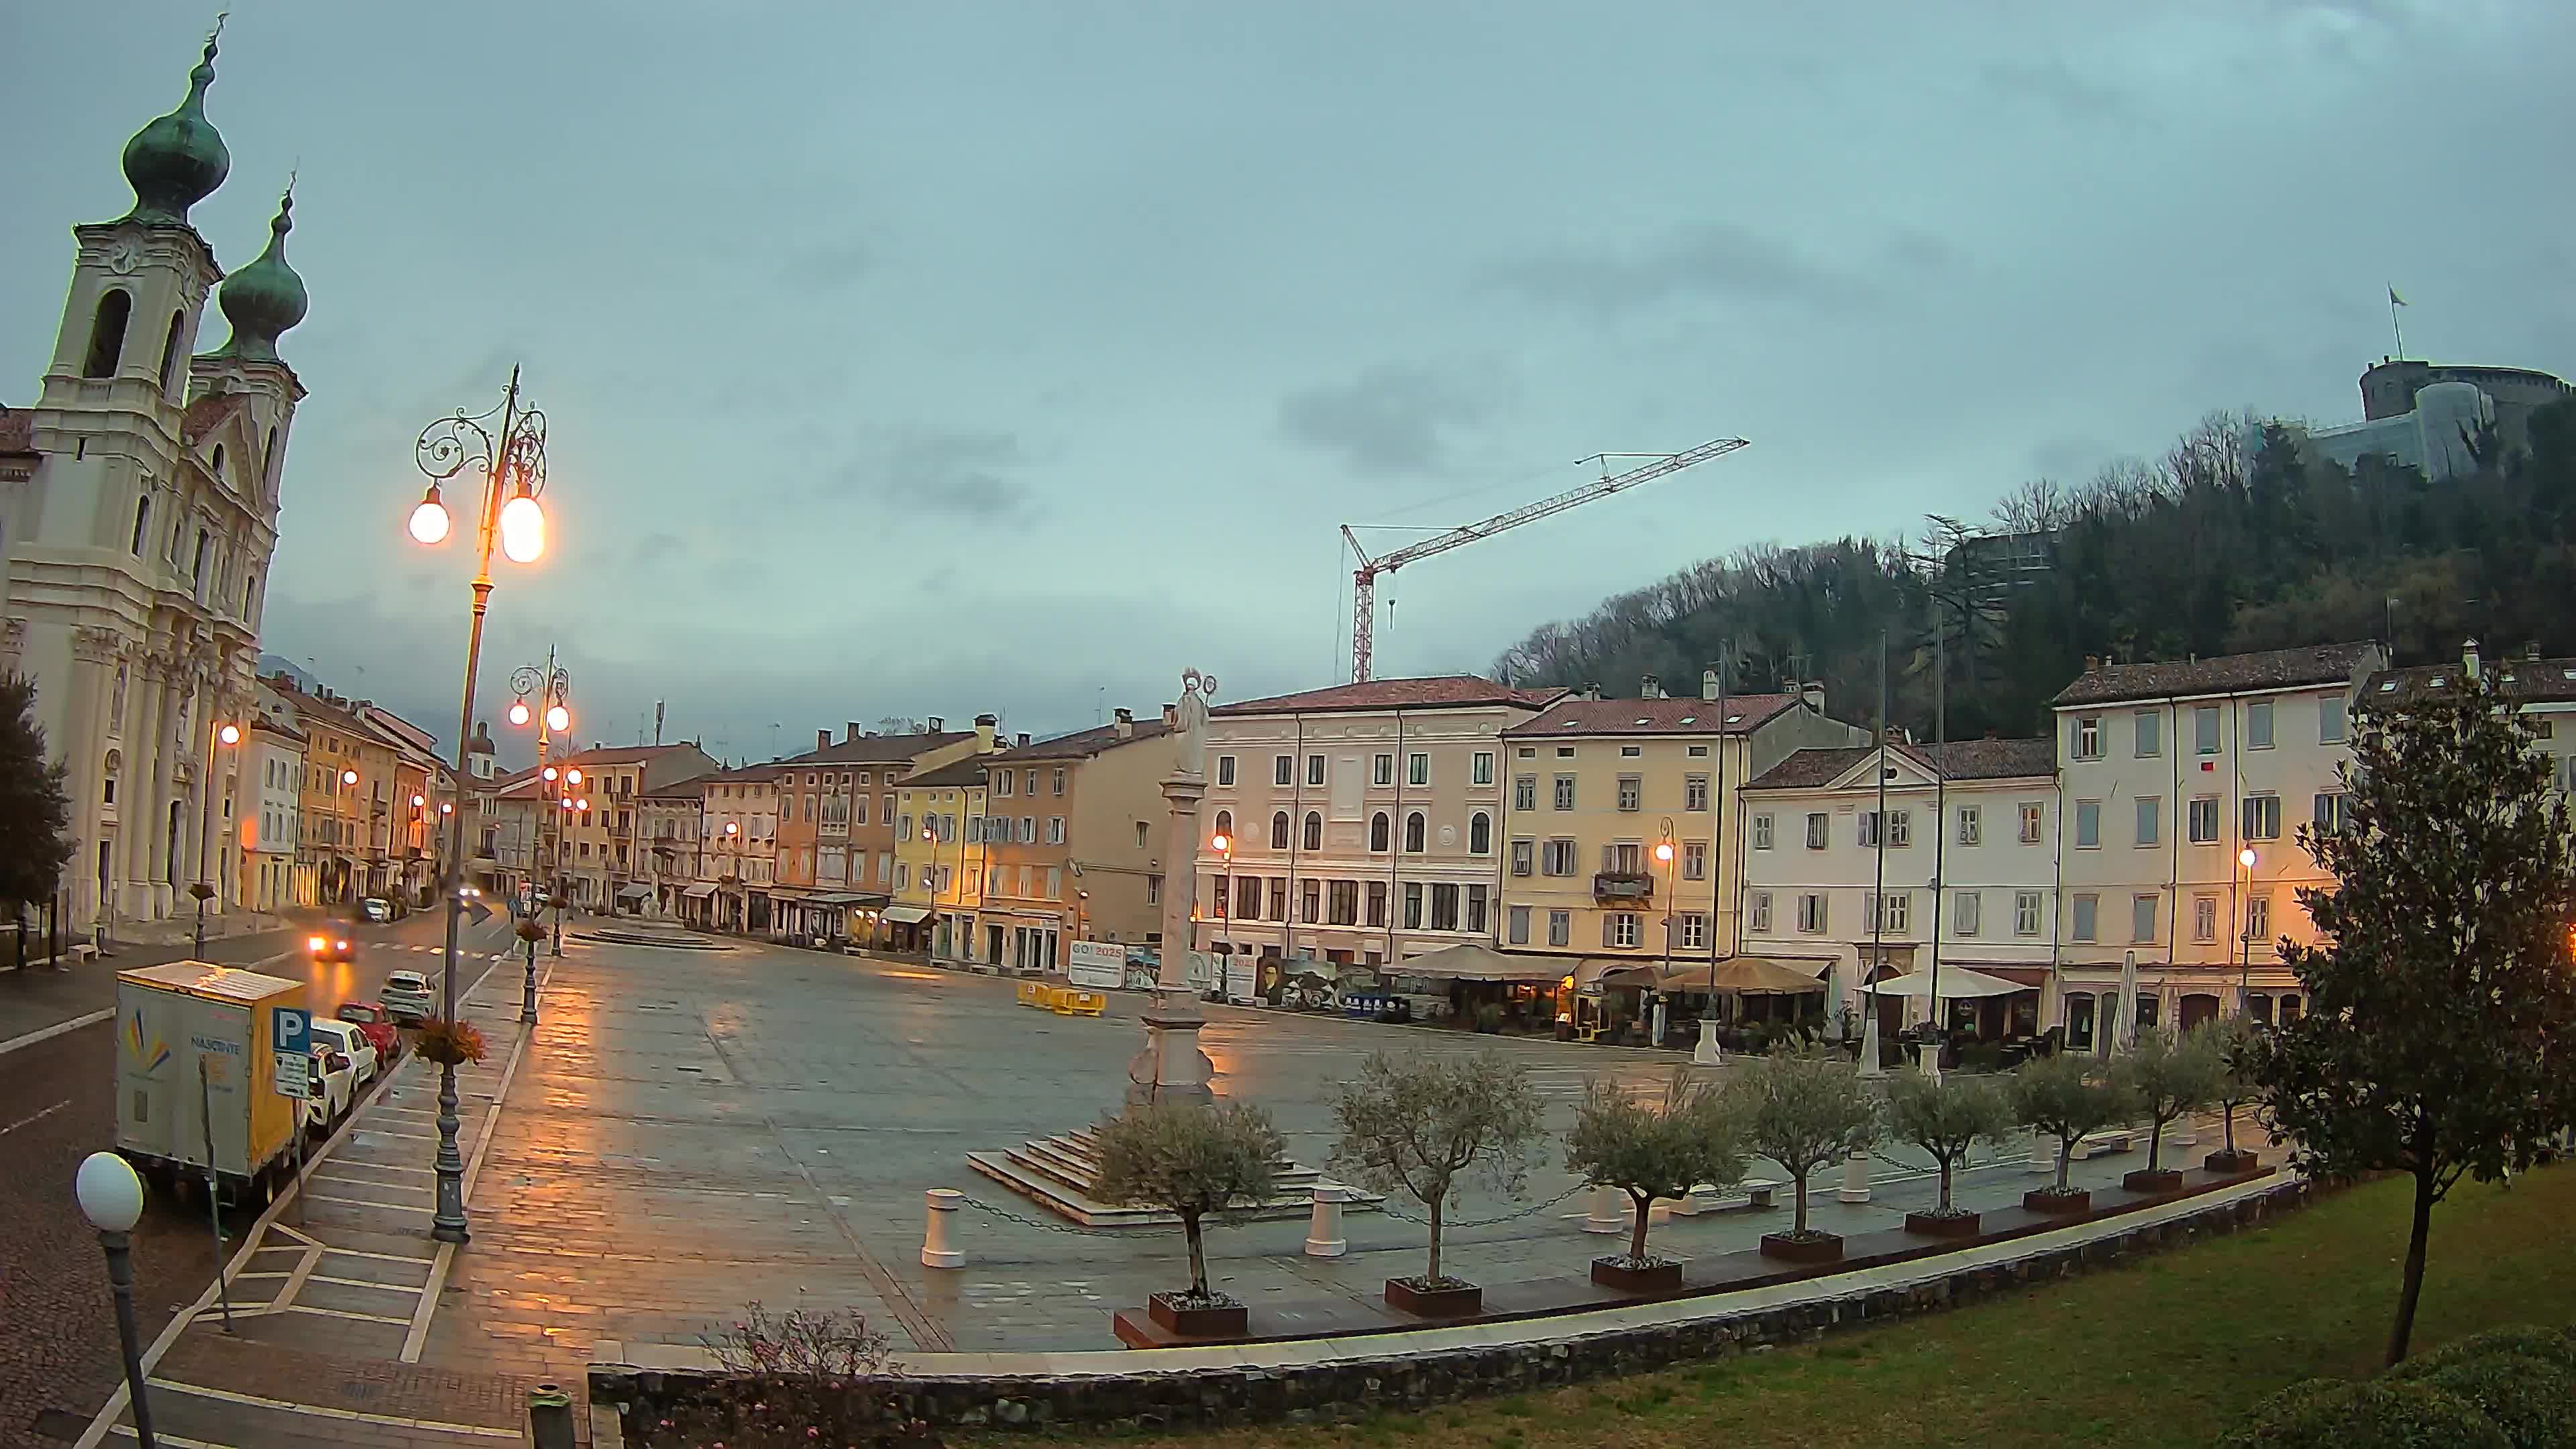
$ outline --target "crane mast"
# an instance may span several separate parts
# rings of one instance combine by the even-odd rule
[[[1651,461],[1614,476],[1608,473],[1604,454],[1604,476],[1570,490],[1410,544],[1372,559],[1348,523],[1341,530],[1360,566],[1354,570],[1354,625],[1352,639],[1352,681],[1364,682],[1371,678],[1376,580],[1403,565],[1468,544],[1705,462],[1749,445],[1743,438],[1716,439],[1680,453],[1654,456]]]

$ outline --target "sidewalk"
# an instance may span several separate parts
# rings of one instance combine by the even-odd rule
[[[113,1011],[118,971],[187,959],[194,953],[192,920],[175,942],[110,941],[110,956],[82,956],[59,968],[38,965],[23,970],[0,969],[0,1053],[106,1018]],[[261,928],[219,936],[210,917],[206,957],[225,965],[250,966],[292,945],[287,938],[319,913],[256,916]]]
[[[438,1448],[523,1441],[531,1376],[420,1364],[420,1346],[439,1310],[458,1248],[429,1239],[434,1197],[438,1069],[409,1055],[308,1164],[301,1182],[254,1223],[228,1264],[229,1331],[213,1283],[147,1352],[156,1432],[166,1441],[231,1449]],[[502,1102],[530,1034],[517,1020],[523,979],[503,920],[475,930],[469,961],[489,967],[460,1003],[460,1016],[481,1028],[490,1047],[486,1060],[457,1070],[466,1195],[472,1201]],[[132,1436],[119,1392],[77,1443],[81,1449]]]

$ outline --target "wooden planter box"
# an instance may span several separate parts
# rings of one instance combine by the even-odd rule
[[[1977,1213],[1950,1215],[1909,1212],[1906,1216],[1904,1230],[1909,1233],[1946,1238],[1973,1238],[1981,1234],[1981,1215]]]
[[[1481,1311],[1482,1288],[1474,1285],[1463,1285],[1427,1290],[1416,1288],[1408,1279],[1393,1278],[1385,1280],[1383,1291],[1384,1300],[1392,1307],[1424,1317],[1447,1318],[1471,1316]]]
[[[2207,1155],[2203,1162],[2204,1169],[2215,1175],[2231,1176],[2254,1172],[2261,1166],[2261,1160],[2257,1154],[2241,1151],[2231,1154],[2222,1150]]]
[[[2178,1191],[2182,1187],[2184,1174],[2181,1169],[2138,1169],[2123,1175],[2122,1184],[2125,1191],[2146,1194],[2160,1194]]]
[[[1632,1267],[1615,1258],[1605,1257],[1591,1260],[1590,1279],[1596,1285],[1633,1293],[1677,1292],[1683,1287],[1683,1265],[1679,1261],[1661,1262],[1648,1267]]]
[[[1239,1336],[1248,1334],[1248,1309],[1242,1304],[1204,1307],[1184,1307],[1173,1301],[1174,1294],[1156,1293],[1149,1297],[1148,1314],[1154,1323],[1177,1335],[1198,1337]]]
[[[2088,1190],[2074,1189],[2061,1194],[2052,1188],[2027,1191],[2023,1199],[2024,1210],[2037,1214],[2066,1216],[2087,1214],[2090,1210],[2090,1194]]]
[[[1843,1256],[1843,1241],[1839,1236],[1830,1234],[1801,1240],[1784,1233],[1768,1233],[1760,1238],[1760,1252],[1763,1256],[1791,1263],[1812,1264],[1839,1262]]]

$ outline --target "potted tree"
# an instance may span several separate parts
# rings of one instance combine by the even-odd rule
[[[1981,1214],[1953,1206],[1953,1172],[1976,1142],[2000,1140],[2014,1125],[2012,1106],[2003,1088],[1990,1078],[1960,1074],[1938,1078],[1907,1071],[1887,1083],[1889,1135],[1923,1149],[1939,1167],[1938,1206],[1930,1212],[1908,1212],[1904,1225],[1907,1232],[1946,1237],[1974,1237],[1980,1232]]]
[[[1378,1192],[1405,1192],[1423,1203],[1428,1213],[1429,1253],[1424,1274],[1386,1280],[1383,1293],[1390,1306],[1431,1317],[1460,1317],[1480,1311],[1482,1288],[1443,1272],[1444,1209],[1468,1173],[1497,1193],[1515,1193],[1526,1179],[1530,1148],[1542,1131],[1543,1107],[1526,1070],[1490,1050],[1465,1057],[1430,1057],[1399,1061],[1382,1052],[1373,1054],[1335,1101],[1340,1137],[1328,1161],[1345,1179]]]
[[[1741,1182],[1747,1157],[1740,1127],[1713,1086],[1693,1084],[1686,1070],[1675,1071],[1659,1108],[1640,1103],[1615,1082],[1598,1078],[1587,1083],[1567,1143],[1565,1166],[1590,1186],[1619,1188],[1632,1199],[1633,1221],[1628,1253],[1594,1258],[1589,1275],[1595,1284],[1632,1292],[1670,1292],[1682,1287],[1682,1262],[1648,1254],[1646,1244],[1653,1200],[1681,1198],[1703,1183],[1722,1188]]]
[[[1187,1293],[1154,1293],[1147,1308],[1153,1321],[1172,1333],[1193,1336],[1242,1335],[1249,1330],[1244,1304],[1209,1287],[1203,1237],[1205,1215],[1238,1205],[1256,1205],[1271,1196],[1275,1164],[1285,1147],[1266,1112],[1247,1103],[1225,1102],[1216,1104],[1158,1103],[1135,1106],[1095,1130],[1099,1159],[1098,1193],[1103,1201],[1123,1205],[1147,1205],[1171,1211],[1180,1218],[1185,1235],[1192,1282]]]
[[[1788,1232],[1764,1234],[1759,1249],[1766,1256],[1801,1263],[1836,1262],[1843,1256],[1841,1236],[1809,1227],[1810,1180],[1815,1170],[1872,1146],[1881,1134],[1877,1102],[1852,1069],[1831,1055],[1782,1050],[1744,1059],[1725,1089],[1731,1109],[1739,1115],[1749,1148],[1779,1164],[1795,1185],[1794,1225]]]
[[[2202,1164],[2208,1172],[2224,1176],[2249,1173],[2260,1167],[2261,1159],[2254,1152],[2239,1150],[2234,1133],[2234,1114],[2257,1101],[2262,1087],[2252,1071],[2262,1044],[2260,1031],[2249,1018],[2237,1016],[2212,1025],[2210,1047],[2220,1062],[2212,1100],[2222,1113],[2223,1147],[2205,1157]]]
[[[2167,1029],[2142,1034],[2135,1049],[2115,1063],[2114,1075],[2134,1109],[2150,1119],[2150,1151],[2147,1167],[2125,1174],[2122,1186],[2130,1192],[2165,1193],[2180,1189],[2183,1176],[2180,1169],[2166,1169],[2161,1163],[2161,1139],[2166,1126],[2213,1098],[2221,1066],[2204,1032],[2180,1036]]]
[[[2080,1215],[2090,1211],[2090,1191],[2072,1188],[2069,1177],[2073,1148],[2084,1136],[2125,1119],[2130,1105],[2117,1082],[2089,1076],[2090,1058],[2064,1052],[2032,1060],[2016,1070],[2011,1090],[2017,1119],[2058,1143],[2054,1185],[2024,1193],[2023,1208],[2041,1214]]]

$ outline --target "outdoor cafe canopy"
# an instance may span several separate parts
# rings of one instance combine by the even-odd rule
[[[2014,981],[1985,974],[1966,967],[1953,965],[1940,968],[1938,987],[1941,998],[1951,1000],[1993,997],[2033,989]],[[1933,989],[1932,972],[1927,968],[1899,976],[1883,978],[1863,988],[1867,992],[1883,996],[1899,996],[1914,999],[1928,999]]]
[[[1384,975],[1506,983],[1554,981],[1565,973],[1565,963],[1561,958],[1498,952],[1474,943],[1464,943],[1380,967]]]
[[[1675,963],[1661,967],[1652,963],[1641,963],[1604,973],[1600,981],[1607,986],[1639,986],[1666,992],[1709,992],[1755,994],[1799,994],[1825,991],[1825,983],[1794,963],[1756,956],[1736,956],[1717,961],[1712,968],[1708,963]]]

